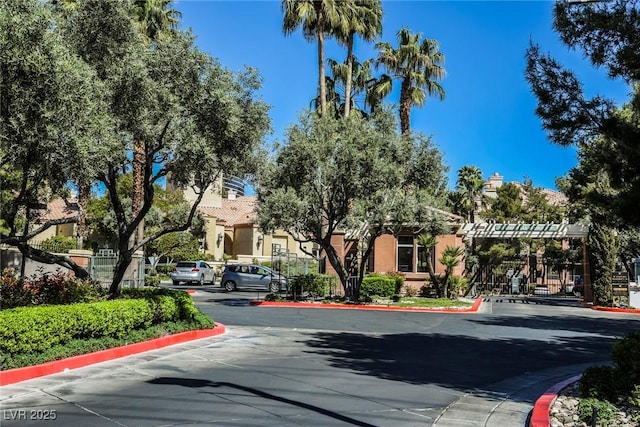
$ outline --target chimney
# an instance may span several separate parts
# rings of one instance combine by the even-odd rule
[[[237,196],[237,194],[236,190],[229,189],[227,192],[227,196],[228,200],[236,200]]]

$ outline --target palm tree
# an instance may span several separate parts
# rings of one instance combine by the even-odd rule
[[[424,248],[425,261],[432,286],[435,288],[438,297],[442,296],[441,295],[441,291],[438,279],[435,274],[433,266],[431,262],[432,255],[435,248],[437,244],[437,240],[434,236],[425,233],[418,236],[417,243]]]
[[[461,263],[461,258],[464,253],[462,247],[447,246],[443,251],[441,258],[440,257],[439,262],[445,266],[445,276],[443,280],[443,294],[445,298],[448,298],[448,284],[452,274],[454,268]]]
[[[177,10],[169,8],[173,0],[134,0],[135,16],[140,27],[140,32],[152,42],[162,35],[177,30],[181,13]]]
[[[318,48],[318,54],[320,114],[324,115],[327,109],[326,92],[324,48],[324,39],[325,33],[331,32],[326,30],[338,24],[345,9],[341,7],[338,0],[282,0],[281,7],[284,15],[283,24],[283,32],[286,36],[291,34],[300,26],[302,26],[304,38],[309,41],[317,40]]]
[[[462,206],[462,213],[467,219],[467,221],[473,223],[475,220],[475,215],[478,208],[478,204],[482,202],[482,192],[484,185],[484,179],[482,178],[482,174],[479,168],[475,166],[464,166],[458,170],[458,177],[456,185],[456,189],[460,195],[460,199]]]
[[[373,60],[369,59],[361,63],[354,58],[351,77],[350,94],[350,99],[351,111],[357,110],[361,114],[366,117],[367,116],[366,107],[370,106],[373,112],[374,105],[369,105],[369,99],[366,94],[370,91],[371,82],[376,80],[372,76],[372,68]],[[348,69],[347,64],[337,62],[336,60],[330,58],[327,62],[331,71],[331,76],[326,76],[326,97],[328,106],[332,106],[336,113],[336,118],[344,116],[347,96],[347,81]],[[356,99],[365,93],[362,107],[355,107],[359,104]],[[319,97],[315,97],[314,100],[316,110],[319,109]],[[378,105],[379,101],[374,104]]]
[[[177,29],[181,15],[179,11],[169,8],[174,0],[134,0],[134,18],[139,26],[140,33],[152,44],[157,41],[159,37],[169,34]],[[146,161],[146,153],[145,142],[140,138],[136,138],[133,149],[133,183],[132,206],[132,216],[137,215],[141,208],[144,202],[144,177]],[[136,235],[132,237],[133,241],[141,241],[144,237],[144,219],[139,224]]]
[[[438,82],[444,78],[445,70],[442,65],[444,61],[444,56],[439,50],[439,43],[433,39],[421,39],[421,33],[411,34],[409,29],[403,28],[397,33],[398,43],[398,48],[394,49],[388,42],[377,43],[378,54],[377,65],[385,68],[389,74],[381,81],[376,90],[381,95],[385,95],[391,92],[393,79],[401,79],[400,102],[400,112],[401,131],[404,135],[410,131],[410,113],[413,105],[422,106],[429,96],[435,96],[443,101],[445,94],[444,90]]]
[[[382,34],[382,8],[380,0],[347,0],[342,3],[343,13],[341,14],[342,18],[337,26],[333,30],[338,42],[346,46],[347,50],[347,56],[345,62],[346,67],[345,84],[345,100],[344,117],[348,118],[352,105],[352,87],[354,68],[354,59],[353,50],[356,34],[366,41],[371,41]]]

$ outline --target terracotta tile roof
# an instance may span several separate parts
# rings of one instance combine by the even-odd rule
[[[77,199],[69,199],[66,201],[61,198],[56,198],[47,203],[47,207],[41,211],[41,215],[38,222],[43,223],[52,220],[75,218],[79,215],[79,208],[77,203]]]
[[[222,199],[222,207],[199,206],[197,210],[206,216],[214,217],[225,222],[227,226],[231,226],[241,224],[248,224],[253,222],[256,216],[256,210],[257,196],[241,196],[234,199]]]
[[[541,192],[545,195],[549,204],[554,206],[558,206],[567,205],[568,201],[567,197],[563,194],[557,191],[551,189],[545,188],[541,188]],[[513,183],[521,189],[523,198],[523,202],[527,203],[526,202],[526,196],[523,189],[524,187],[522,184],[514,181]]]

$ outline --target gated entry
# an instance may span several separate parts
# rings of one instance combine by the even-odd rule
[[[463,226],[462,230],[466,239],[482,238],[503,239],[525,238],[542,239],[558,239],[581,238],[583,243],[583,262],[558,262],[554,259],[533,255],[477,266],[473,276],[474,285],[477,293],[508,294],[522,294],[540,296],[585,296],[590,297],[590,280],[584,240],[588,234],[588,226],[577,224],[557,223],[542,224],[469,223]]]

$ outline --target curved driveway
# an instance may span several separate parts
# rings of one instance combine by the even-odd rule
[[[205,287],[193,296],[200,309],[227,326],[227,334],[0,388],[0,425],[131,426],[342,426],[524,426],[535,399],[552,384],[582,371],[586,366],[607,361],[613,339],[640,327],[640,316],[599,312],[577,306],[575,301],[550,301],[490,297],[478,313],[457,314],[277,308],[247,306],[248,300],[257,296],[249,293],[224,294],[215,288]],[[55,410],[56,420],[40,421],[28,419]],[[14,419],[24,411],[26,419]]]

